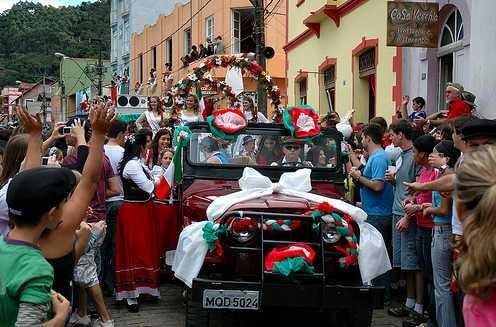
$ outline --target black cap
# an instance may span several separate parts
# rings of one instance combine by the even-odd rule
[[[488,119],[475,119],[469,121],[463,125],[461,131],[464,140],[468,140],[478,138],[496,138],[496,121]]]
[[[255,139],[252,136],[248,135],[246,136],[244,136],[242,140],[242,145],[244,145],[249,142],[253,141],[254,143]]]
[[[52,208],[58,206],[73,190],[76,184],[76,178],[73,172],[66,168],[58,168],[40,167],[21,172],[12,179],[9,185],[6,198],[10,213],[23,219],[34,219],[38,218]],[[26,221],[26,224],[36,225],[38,222],[30,222]]]

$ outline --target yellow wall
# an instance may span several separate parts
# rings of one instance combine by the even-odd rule
[[[396,47],[386,47],[386,12],[387,0],[369,0],[341,18],[339,28],[328,18],[323,19],[320,26],[320,38],[313,36],[295,48],[288,51],[288,104],[294,104],[296,95],[294,79],[300,70],[317,73],[319,65],[327,58],[336,58],[336,109],[341,115],[353,108],[353,83],[355,82],[355,96],[356,121],[368,121],[368,107],[364,98],[369,96],[364,94],[363,82],[358,80],[358,60],[352,56],[353,49],[361,43],[363,38],[370,39],[378,39],[378,64],[376,68],[376,116],[382,116],[388,121],[394,112],[392,88],[396,83],[396,75],[393,71],[393,58],[396,53]],[[328,111],[327,103],[323,97],[324,92],[318,74],[308,73],[307,102],[324,113]],[[309,3],[320,3],[315,7],[321,7],[325,1],[307,1],[298,8],[293,4],[288,7],[290,13],[288,31],[304,30],[302,20],[297,20],[292,11],[299,12],[302,7]],[[352,72],[352,63],[355,63],[355,81]],[[347,1],[338,1],[338,5]],[[305,18],[309,16],[308,10],[306,15]]]
[[[151,65],[151,52],[145,53],[179,28],[179,32],[173,34],[172,39],[173,45],[172,68],[174,80],[177,81],[187,75],[195,64],[183,69],[180,58],[184,56],[183,49],[183,41],[184,30],[191,28],[192,32],[192,45],[205,44],[205,21],[207,17],[214,15],[214,36],[221,35],[223,39],[226,53],[230,54],[232,50],[231,41],[232,9],[253,8],[249,0],[214,0],[200,10],[206,1],[194,0],[183,5],[177,5],[172,13],[167,16],[160,16],[155,24],[146,27],[142,33],[132,35],[131,44],[131,58],[137,58],[140,53],[144,53],[144,66],[143,83],[147,82]],[[276,3],[278,7],[273,11],[280,14],[272,16],[266,20],[265,44],[275,49],[275,57],[267,61],[267,71],[274,78],[275,82],[281,89],[283,94],[286,89],[286,55],[282,47],[286,44],[286,16],[281,14],[286,14],[286,1],[281,1]],[[159,82],[155,91],[151,94],[145,89],[143,93],[147,95],[157,95],[161,93],[163,86],[161,82],[166,61],[165,42],[157,46],[157,66]],[[132,78],[131,85],[134,86],[139,77],[139,59],[132,62]],[[225,70],[219,69],[213,72],[213,77],[224,78]],[[189,22],[191,14],[199,13]],[[272,11],[274,3],[268,9]],[[180,27],[186,22],[186,26]]]

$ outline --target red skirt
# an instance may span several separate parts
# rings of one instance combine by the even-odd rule
[[[157,228],[153,215],[153,202],[139,203],[125,201],[119,210],[118,215],[116,233],[115,256],[115,275],[116,299],[121,300],[131,298],[138,298],[140,294],[146,294],[160,298],[159,288],[159,245],[156,232]]]
[[[171,204],[164,202],[155,201],[153,207],[153,215],[155,223],[159,248],[160,264],[161,266],[165,265],[165,255],[167,251],[175,250],[177,245],[179,232],[178,227],[178,216],[180,211],[177,204]]]

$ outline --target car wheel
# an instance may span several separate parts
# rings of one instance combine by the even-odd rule
[[[209,327],[209,315],[208,311],[204,309],[201,303],[194,302],[191,298],[188,298],[186,305],[185,326],[188,327]]]

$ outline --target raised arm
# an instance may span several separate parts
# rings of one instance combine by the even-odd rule
[[[103,165],[103,147],[105,139],[105,134],[110,125],[116,118],[115,114],[110,102],[106,103],[99,103],[93,106],[90,112],[90,118],[92,129],[92,135],[89,148],[89,154],[84,167],[81,179],[76,188],[73,194],[65,206],[62,216],[63,223],[61,226],[64,230],[72,232],[76,230],[86,215],[87,209],[95,193],[102,169]]]
[[[138,129],[142,129],[142,128],[146,127],[147,121],[146,116],[144,111],[138,118],[136,121],[136,125]]]
[[[41,149],[42,141],[41,137],[42,125],[40,117],[38,112],[35,116],[32,116],[25,110],[17,107],[16,112],[18,117],[26,131],[29,135],[28,145],[24,162],[20,167],[20,171],[35,168],[41,165]]]
[[[66,125],[62,122],[57,122],[54,126],[52,133],[48,139],[43,142],[42,149],[42,153],[46,153],[55,142],[59,139],[63,138],[65,136],[59,132],[59,129]]]

